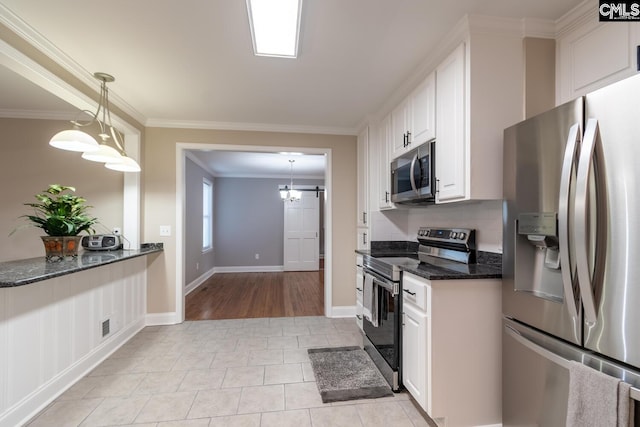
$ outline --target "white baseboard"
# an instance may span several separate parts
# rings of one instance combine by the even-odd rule
[[[143,317],[115,333],[101,345],[74,363],[27,396],[0,417],[0,426],[14,426],[23,425],[45,408],[54,400],[106,359],[142,329],[145,325]]]
[[[332,306],[331,311],[329,317],[336,318],[340,318],[355,317],[356,313],[356,306]]]
[[[233,273],[256,272],[280,272],[284,271],[284,266],[230,266],[226,267],[214,267],[214,273]]]
[[[145,326],[153,326],[180,324],[183,320],[179,318],[176,312],[168,312],[164,313],[148,313],[145,318]]]
[[[186,286],[185,287],[185,296],[187,295],[196,289],[201,285],[215,273],[215,268],[212,268],[197,278]]]

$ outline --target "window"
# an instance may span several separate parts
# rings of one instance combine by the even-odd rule
[[[203,252],[212,249],[213,227],[213,217],[212,213],[213,209],[213,191],[212,182],[205,178],[203,178],[203,212],[202,245]]]

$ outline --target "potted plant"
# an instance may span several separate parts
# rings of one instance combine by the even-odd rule
[[[71,257],[76,257],[81,236],[78,235],[83,232],[94,233],[93,226],[98,222],[97,218],[91,217],[86,212],[91,206],[86,205],[86,199],[74,194],[75,187],[52,184],[40,194],[36,194],[37,203],[24,203],[33,208],[35,212],[31,215],[22,215],[30,221],[30,226],[41,228],[48,236],[41,236],[45,247],[45,254],[47,261],[56,261]]]

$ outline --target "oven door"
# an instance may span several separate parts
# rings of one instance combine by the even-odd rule
[[[365,271],[365,275],[373,276],[374,290],[377,294],[377,307],[371,308],[377,311],[378,327],[374,326],[368,319],[364,318],[363,325],[365,334],[368,339],[387,365],[394,371],[399,371],[400,353],[400,319],[401,309],[400,304],[401,298],[399,294],[399,283],[387,280],[376,274],[369,271]]]

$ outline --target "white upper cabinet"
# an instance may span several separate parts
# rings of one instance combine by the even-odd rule
[[[429,140],[435,138],[436,134],[435,104],[436,102],[436,88],[435,73],[431,73],[410,95],[410,103],[411,107],[410,112],[410,142],[414,147]]]
[[[640,24],[628,22],[599,22],[593,18],[593,10],[598,6],[592,5],[584,12],[584,16],[579,15],[567,18],[557,40],[557,71],[556,100],[557,104],[561,104],[600,88],[630,76],[638,72],[638,60],[637,47],[640,43]]]
[[[466,172],[467,168],[465,134],[465,45],[462,44],[436,68],[437,82],[436,89],[437,95],[436,110],[437,136],[435,148],[436,152],[437,202],[464,198],[466,194]]]
[[[409,150],[435,137],[435,74],[431,73],[427,78],[418,85],[409,96],[402,101],[392,112],[391,117],[391,126],[392,158],[395,158]]]
[[[502,145],[504,129],[523,119],[523,87],[524,81],[523,46],[521,34],[515,34],[485,31],[473,31],[436,67],[436,168],[436,204],[472,200],[502,200]]]
[[[368,183],[369,177],[369,129],[368,126],[357,136],[357,227],[368,227],[368,207],[369,187]]]
[[[378,137],[380,143],[378,149],[378,173],[376,177],[371,177],[378,181],[378,190],[377,194],[378,208],[382,210],[394,208],[395,206],[391,201],[390,157],[391,153],[391,124],[392,120],[391,115],[387,115],[380,123]]]

